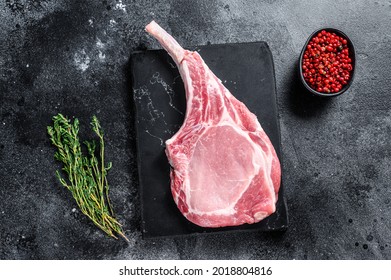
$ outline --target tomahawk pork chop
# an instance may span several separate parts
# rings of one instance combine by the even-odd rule
[[[153,21],[146,26],[146,31],[156,38],[172,57],[178,68],[185,86],[187,105],[185,119],[179,131],[171,138],[166,141],[166,153],[171,167],[171,191],[174,199],[180,211],[188,220],[202,227],[222,227],[256,223],[275,212],[281,176],[280,163],[273,146],[254,114],[241,102],[234,97],[208,67],[198,53],[184,49],[163,29]]]

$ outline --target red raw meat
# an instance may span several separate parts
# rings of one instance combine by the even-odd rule
[[[183,49],[169,34],[153,21],[146,26],[146,31],[156,38],[171,56],[177,65],[185,86],[187,105],[185,119],[179,131],[171,138],[166,141],[166,153],[171,167],[171,189],[174,200],[182,214],[190,221],[202,227],[217,227],[241,225],[246,223],[250,224],[258,222],[275,212],[281,177],[280,163],[273,146],[254,114],[250,112],[246,106],[235,98],[208,67],[198,53]]]

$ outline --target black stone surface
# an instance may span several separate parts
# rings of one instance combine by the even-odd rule
[[[0,3],[0,259],[391,259],[391,202],[390,181],[391,153],[390,48],[391,4],[388,0],[378,1],[351,0],[345,1],[212,1],[129,1],[5,0]],[[243,42],[267,41],[274,56],[284,169],[284,180],[290,219],[289,229],[283,234],[253,233],[142,240],[136,159],[134,121],[129,63],[131,51],[159,47],[158,43],[144,32],[144,26],[153,18],[185,46]],[[59,185],[53,174],[58,167],[53,158],[54,149],[50,145],[45,130],[52,116],[58,112],[79,117],[83,126],[81,135],[89,136],[88,124],[92,114],[97,114],[107,134],[107,159],[114,163],[109,177],[112,200],[116,212],[126,231],[131,243],[109,239],[78,211],[68,192]],[[306,93],[297,78],[297,62],[303,44],[312,31],[322,27],[334,27],[343,31],[354,41],[357,57],[355,79],[349,91],[333,99],[320,99]]]
[[[179,72],[174,63],[165,50],[137,51],[132,54],[131,63],[133,94],[136,111],[137,156],[138,162],[141,208],[142,231],[143,237],[177,236],[182,235],[216,233],[231,231],[277,231],[287,230],[288,220],[283,184],[281,184],[275,213],[262,221],[251,225],[217,228],[206,228],[200,227],[190,222],[181,214],[172,197],[170,186],[170,166],[166,156],[164,142],[173,136],[183,124],[186,108],[186,103],[184,87]],[[190,48],[198,51],[210,69],[221,79],[223,84],[258,117],[263,128],[272,142],[281,161],[280,133],[277,114],[275,76],[272,53],[265,42],[223,44],[202,46]]]

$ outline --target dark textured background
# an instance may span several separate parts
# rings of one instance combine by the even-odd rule
[[[391,59],[391,1],[233,1],[104,1],[2,0],[0,6],[0,259],[283,259],[391,259],[391,193],[390,189],[391,151],[390,67]],[[134,50],[159,47],[158,43],[144,33],[144,25],[154,18],[185,46],[232,42],[267,41],[272,51],[275,62],[284,167],[284,178],[290,217],[290,227],[285,234],[255,233],[165,239],[142,241],[140,231],[140,215],[135,153],[134,119],[129,64],[130,53]],[[52,116],[58,112],[79,117],[83,125],[82,136],[91,136],[86,128],[91,114],[97,114],[107,134],[107,156],[114,166],[109,176],[113,204],[130,240],[129,244],[107,238],[78,211],[68,192],[59,185],[54,176],[57,166],[53,159],[54,151],[45,132]],[[315,98],[304,92],[296,77],[297,60],[303,44],[311,32],[320,27],[336,27],[347,33],[355,43],[357,54],[356,77],[351,89],[341,96],[330,100]]]

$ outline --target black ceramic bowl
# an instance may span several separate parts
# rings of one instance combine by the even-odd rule
[[[299,71],[300,79],[307,90],[313,94],[318,96],[327,97],[334,97],[340,95],[346,91],[351,85],[353,81],[356,66],[355,53],[355,49],[353,43],[347,35],[341,31],[333,28],[322,28],[317,30],[310,35],[305,44],[301,52],[299,62]],[[349,49],[349,57],[351,58],[352,70],[350,73],[350,79],[346,85],[338,92],[332,93],[325,93],[319,92],[312,88],[308,85],[303,76],[302,66],[303,62],[303,58],[305,50],[311,39],[317,35],[317,34],[323,30],[328,32],[332,32],[339,36],[340,36],[347,40],[347,44]]]

